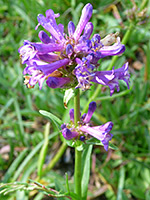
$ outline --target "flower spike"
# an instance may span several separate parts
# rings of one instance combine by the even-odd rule
[[[26,77],[25,83],[29,88],[33,88],[36,83],[39,83],[40,89],[41,89],[44,81],[46,81],[47,86],[51,88],[80,88],[84,91],[90,89],[93,82],[96,83],[101,84],[110,88],[110,94],[111,96],[116,88],[119,92],[119,84],[118,80],[124,80],[129,88],[129,82],[128,63],[124,64],[120,69],[113,69],[109,71],[98,71],[97,68],[99,65],[99,60],[107,56],[111,56],[118,55],[122,54],[125,50],[125,45],[121,44],[120,39],[118,36],[118,33],[112,34],[108,34],[105,38],[101,38],[99,34],[94,34],[91,39],[91,36],[94,28],[92,22],[89,21],[92,15],[93,8],[91,4],[89,3],[83,7],[81,16],[78,23],[76,27],[71,20],[68,24],[68,34],[64,33],[64,28],[63,24],[57,24],[56,20],[59,16],[59,14],[55,14],[53,10],[50,9],[45,12],[46,16],[39,14],[37,18],[38,20],[38,25],[36,28],[36,30],[40,24],[47,32],[41,30],[38,35],[41,41],[42,42],[32,42],[25,40],[23,46],[19,48],[20,56],[22,60],[22,64],[26,64],[26,67],[23,73]]]

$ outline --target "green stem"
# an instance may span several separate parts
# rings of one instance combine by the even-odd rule
[[[80,94],[79,89],[77,89],[77,93],[75,97],[74,98],[74,123],[77,128],[78,125],[78,121],[80,121]]]
[[[89,100],[84,108],[83,113],[84,113],[88,110],[88,106],[90,102],[96,99],[100,92],[102,85],[98,85],[98,86],[95,91],[93,95]],[[122,44],[126,44],[132,32],[134,26],[135,25],[131,22],[128,29],[125,34],[122,40]],[[112,59],[112,60],[109,66],[108,66],[107,70],[111,70],[114,65],[116,62],[118,58],[118,56],[114,56]]]
[[[123,96],[129,93],[130,93],[133,88],[133,84],[130,88],[131,89],[128,89],[113,95],[114,96],[106,96],[98,97],[94,100],[97,101],[102,101],[106,100],[115,99],[115,98]]]
[[[78,151],[77,146],[75,149],[75,171],[74,175],[75,183],[75,191],[77,195],[81,198],[81,161],[82,151]],[[78,122],[80,119],[80,95],[79,90],[78,88],[76,96],[74,98],[74,120],[75,126],[78,126]]]
[[[147,5],[149,2],[149,0],[143,0],[142,4],[141,2],[140,11],[141,11],[147,6],[148,8],[148,5]]]
[[[102,85],[98,85],[95,91],[92,96],[88,101],[84,108],[83,112],[81,113],[86,113],[88,109],[89,105],[90,102],[96,99],[97,96],[99,95]]]
[[[75,172],[74,176],[75,180],[75,191],[77,195],[81,198],[81,161],[82,151],[78,151],[77,146],[75,149]]]

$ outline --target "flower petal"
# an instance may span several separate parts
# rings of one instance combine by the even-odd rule
[[[49,64],[41,65],[37,65],[36,68],[42,71],[45,75],[49,75],[50,74],[59,68],[68,64],[69,63],[69,59],[65,58],[66,59],[59,60],[55,62]]]
[[[70,109],[69,113],[70,117],[70,119],[73,123],[74,121],[74,109]]]
[[[92,116],[96,109],[96,102],[92,101],[89,105],[88,111],[83,121],[83,122],[88,123],[90,120]]]
[[[51,35],[59,41],[61,41],[59,42],[65,41],[65,40],[62,34],[59,29],[59,28],[56,23],[55,17],[58,17],[58,15],[55,15],[53,11],[50,9],[46,11],[46,17],[45,17],[41,14],[39,14],[37,18],[40,25],[42,25],[45,29],[51,33]]]
[[[69,37],[72,37],[75,31],[75,26],[73,22],[71,20],[68,24],[68,31]]]
[[[113,45],[109,46],[102,46],[104,47],[100,48],[99,52],[101,53],[101,58],[108,56],[112,56],[122,54],[125,50],[125,45],[121,44],[119,39],[118,42]]]
[[[86,126],[81,126],[79,129],[82,131],[87,133],[96,138],[102,142],[106,151],[108,150],[109,141],[111,140],[113,135],[110,133],[109,133],[111,130],[113,126],[113,123],[112,122],[108,122],[105,124],[100,126],[94,127],[87,126],[85,125]]]
[[[120,89],[119,87],[119,83],[118,80],[124,80],[126,83],[129,90],[129,78],[130,76],[128,72],[128,62],[124,64],[121,68],[117,69],[113,70],[115,69],[108,71],[99,71],[95,72],[95,74],[94,78],[90,81],[94,82],[104,85],[105,85],[109,86],[110,90],[110,96],[112,95],[116,87],[118,93]]]
[[[50,38],[47,34],[48,33],[43,32],[45,31],[40,31],[38,35],[40,39],[43,43],[47,44],[52,42]]]
[[[62,131],[63,136],[66,140],[70,140],[78,136],[78,133],[73,131],[73,132],[69,130],[71,129],[66,128],[65,127]]]
[[[92,12],[93,8],[91,4],[89,3],[85,5],[82,11],[82,13],[78,24],[73,36],[76,41],[78,40],[81,34],[87,23],[90,19],[92,15]]]
[[[48,77],[47,81],[46,82],[47,85],[51,88],[61,88],[66,84],[70,82],[70,79],[66,77]]]

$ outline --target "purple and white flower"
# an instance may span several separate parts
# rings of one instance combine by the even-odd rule
[[[118,93],[120,89],[119,86],[119,82],[117,81],[121,80],[126,81],[124,82],[128,85],[127,86],[129,90],[129,81],[130,75],[128,71],[128,63],[129,62],[125,63],[122,67],[118,69],[114,69],[109,71],[99,71],[95,72],[95,76],[94,74],[92,81],[91,79],[92,82],[96,82],[96,83],[109,86],[110,90],[110,97],[114,92],[115,88],[116,88]]]
[[[61,130],[63,137],[67,140],[72,140],[72,139],[76,140],[78,139],[86,142],[86,139],[88,136],[89,135],[96,138],[101,141],[104,146],[104,148],[106,151],[108,150],[109,142],[112,138],[113,135],[110,132],[113,126],[113,124],[112,122],[108,122],[102,125],[98,126],[91,126],[91,122],[90,121],[93,114],[96,109],[96,101],[95,103],[94,101],[89,104],[89,108],[87,114],[86,113],[81,116],[77,127],[74,126],[74,109],[71,109],[69,113],[71,122],[70,124],[62,124],[61,127],[62,130]]]
[[[92,16],[93,6],[89,3],[84,6],[80,19],[76,27],[71,20],[68,24],[68,35],[64,31],[64,26],[61,24],[57,24],[56,20],[59,16],[59,14],[56,14],[50,9],[45,12],[46,16],[39,14],[37,18],[38,22],[36,29],[41,25],[49,34],[43,31],[43,30],[39,32],[39,38],[42,42],[32,42],[25,40],[23,46],[19,48],[20,56],[22,60],[22,64],[26,64],[27,65],[24,71],[25,79],[25,83],[28,87],[32,88],[38,82],[41,90],[44,81],[46,81],[47,86],[53,88],[69,88],[71,87],[80,88],[83,90],[89,89],[93,82],[107,86],[109,86],[111,91],[110,94],[112,95],[116,87],[119,92],[119,87],[118,80],[124,80],[129,88],[129,80],[128,65],[127,63],[119,69],[115,69],[108,71],[97,71],[97,67],[99,66],[98,61],[103,58],[107,56],[112,56],[122,54],[125,50],[125,46],[121,44],[120,39],[117,34],[110,34],[103,39],[101,39],[100,35],[96,34],[91,38],[93,30],[93,24],[89,21]]]

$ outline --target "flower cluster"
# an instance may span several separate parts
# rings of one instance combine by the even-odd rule
[[[118,80],[124,80],[129,88],[129,84],[128,62],[119,69],[115,69],[108,71],[97,71],[97,67],[99,66],[98,61],[102,58],[108,56],[112,56],[122,54],[125,50],[125,46],[120,43],[119,37],[115,34],[109,35],[103,39],[101,39],[100,35],[96,34],[91,38],[93,30],[93,24],[89,21],[92,15],[93,6],[89,3],[84,6],[79,22],[76,28],[72,20],[68,24],[68,34],[64,34],[64,25],[56,23],[56,18],[58,18],[60,14],[56,14],[50,9],[46,11],[46,17],[40,13],[37,18],[38,20],[38,24],[36,30],[40,24],[44,29],[50,33],[50,37],[46,32],[42,31],[39,32],[39,37],[41,41],[36,43],[25,40],[23,46],[19,48],[19,52],[23,63],[27,65],[23,72],[25,79],[25,84],[30,88],[34,87],[37,82],[41,90],[44,81],[46,80],[46,84],[51,88],[72,88],[70,87],[80,88],[83,90],[89,89],[92,83],[95,82],[110,87],[110,94],[114,93],[115,87],[119,92],[119,85]]]
[[[88,134],[96,138],[101,141],[104,146],[104,148],[107,152],[108,148],[109,142],[112,138],[113,135],[110,132],[113,126],[113,123],[111,122],[107,122],[106,124],[99,126],[91,126],[91,122],[90,121],[93,114],[96,109],[96,101],[95,103],[94,101],[89,104],[89,108],[87,114],[86,113],[81,116],[77,127],[75,127],[74,122],[74,109],[71,109],[70,112],[69,111],[71,123],[67,124],[62,124],[61,127],[62,130],[61,130],[63,137],[67,140],[75,139],[76,140],[78,139],[82,141],[85,141],[88,136]]]

